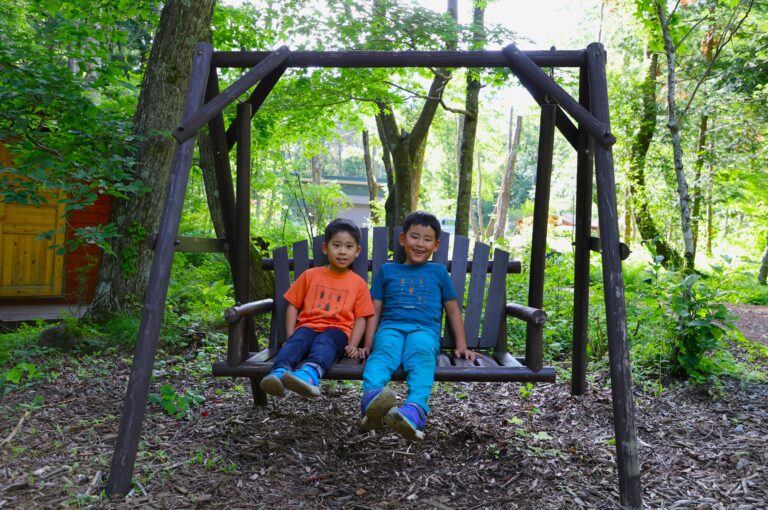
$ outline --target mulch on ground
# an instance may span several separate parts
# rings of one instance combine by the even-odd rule
[[[252,407],[247,380],[202,378],[193,373],[208,362],[189,353],[156,366],[152,393],[158,393],[161,384],[171,384],[179,394],[190,388],[207,397],[189,419],[176,420],[151,404],[145,420],[131,495],[110,501],[103,494],[131,361],[127,354],[110,354],[99,358],[63,356],[59,378],[1,398],[0,412],[0,508],[184,508],[505,509],[619,508],[609,378],[605,372],[596,373],[585,396],[572,397],[567,379],[521,391],[521,384],[454,383],[436,385],[426,437],[422,442],[407,442],[389,432],[358,433],[359,387],[356,383],[324,383],[323,398],[308,400],[293,394],[258,410]],[[707,509],[768,509],[768,384],[722,380],[720,389],[685,385],[668,388],[659,396],[636,387],[635,398],[644,501],[648,508]],[[756,359],[756,368],[765,371],[768,360]],[[45,399],[41,406],[32,404],[38,394]],[[394,386],[403,395],[405,385]]]

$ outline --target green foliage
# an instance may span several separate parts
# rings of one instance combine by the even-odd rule
[[[121,270],[126,279],[137,272],[136,262],[138,257],[139,250],[145,249],[144,244],[147,232],[143,225],[135,222],[128,226],[127,230],[127,234],[130,240],[121,253]]]
[[[681,375],[698,383],[705,382],[710,375],[719,375],[721,368],[718,359],[707,355],[723,346],[722,342],[725,332],[733,328],[734,318],[720,301],[727,293],[711,289],[701,283],[699,275],[693,274],[684,277],[679,283],[671,285],[671,299],[669,303],[672,317],[677,321],[673,331],[673,340],[674,356],[671,369],[673,374]]]
[[[30,362],[21,362],[16,364],[6,371],[0,371],[0,394],[6,395],[14,391],[28,388],[42,381],[50,381],[58,378],[59,373],[46,367],[37,365]]]
[[[179,420],[184,419],[191,419],[194,407],[198,406],[205,401],[205,397],[198,393],[188,389],[182,394],[178,394],[172,385],[163,384],[160,389],[160,394],[149,394],[149,401],[160,406],[167,414]]]

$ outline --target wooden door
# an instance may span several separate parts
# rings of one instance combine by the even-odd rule
[[[64,205],[59,203],[56,193],[48,197],[48,204],[36,206],[0,202],[0,297],[62,296],[63,283],[64,255],[57,255],[52,245],[62,245],[64,241],[64,232],[57,232],[52,240],[37,238],[40,233],[51,230],[60,230],[63,225]]]

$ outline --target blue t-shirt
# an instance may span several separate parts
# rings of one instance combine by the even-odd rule
[[[434,330],[439,338],[441,329],[441,315],[444,302],[457,299],[455,291],[446,268],[440,264],[430,262],[419,265],[409,265],[397,263],[387,263],[382,266],[373,281],[371,288],[372,299],[383,301],[380,325],[391,323],[403,323],[424,325]]]

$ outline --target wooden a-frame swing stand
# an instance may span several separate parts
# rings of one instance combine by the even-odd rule
[[[613,158],[611,148],[615,140],[610,127],[604,48],[598,42],[576,51],[521,51],[511,44],[501,51],[377,52],[292,52],[284,46],[273,52],[214,52],[210,44],[202,43],[196,48],[181,123],[173,133],[177,141],[160,227],[151,247],[155,250],[136,347],[107,486],[108,495],[126,494],[130,488],[164,310],[174,250],[179,250],[178,229],[198,130],[207,123],[215,152],[214,165],[220,193],[219,200],[225,231],[224,240],[209,240],[210,251],[225,251],[230,261],[237,304],[249,302],[249,208],[251,119],[288,67],[370,68],[375,67],[509,67],[542,108],[532,246],[529,296],[528,311],[507,313],[528,314],[529,330],[523,367],[510,370],[503,379],[483,376],[469,368],[467,380],[554,380],[554,371],[541,365],[541,335],[530,334],[530,325],[536,323],[535,308],[541,308],[553,139],[556,128],[577,152],[572,394],[583,394],[586,388],[586,350],[588,331],[589,251],[601,252],[620,497],[624,508],[641,508],[642,501],[626,322],[626,310],[621,261],[627,250],[619,238]],[[231,321],[228,361],[218,375],[244,375],[236,370],[248,356],[250,347],[239,328],[247,328],[246,321]],[[540,67],[578,67],[580,71],[578,101],[571,97]],[[219,91],[217,68],[251,68],[224,91]],[[226,129],[221,111],[255,86],[247,101],[239,103],[235,122]],[[600,238],[590,237],[593,171],[596,183]],[[229,152],[237,142],[236,186],[232,181]],[[504,258],[503,281],[508,264]],[[281,271],[288,278],[287,264]],[[496,290],[505,294],[503,285]]]

